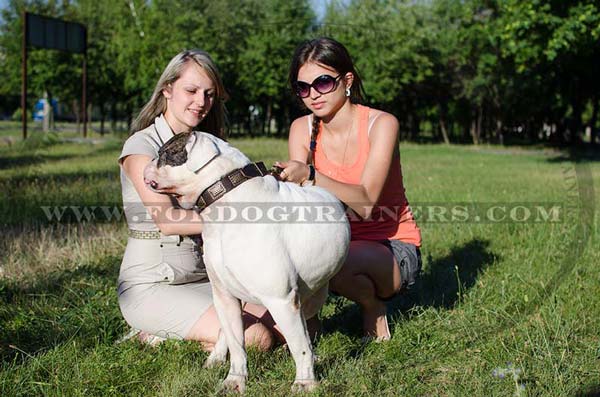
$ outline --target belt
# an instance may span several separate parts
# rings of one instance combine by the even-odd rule
[[[164,236],[158,231],[143,231],[131,229],[128,229],[128,233],[129,237],[136,239],[149,240],[161,240],[164,238],[169,238],[169,236]],[[202,247],[203,243],[201,235],[192,235],[186,236],[178,235],[177,238],[178,238],[177,245],[179,246],[184,239],[188,239],[194,242],[199,248],[200,252],[202,251]],[[162,247],[162,241],[161,244]]]
[[[158,231],[143,231],[139,230],[129,229],[128,232],[129,237],[136,239],[153,240],[157,240],[162,238],[161,233]]]

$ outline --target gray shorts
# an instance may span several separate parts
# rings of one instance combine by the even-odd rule
[[[422,269],[422,262],[420,249],[413,244],[404,242],[399,240],[384,240],[380,242],[390,249],[396,260],[400,268],[401,280],[402,285],[400,292],[411,289],[414,285]]]
[[[148,240],[129,238],[121,266],[119,278],[118,293],[119,306],[124,317],[128,324],[135,328],[151,334],[166,338],[184,339],[198,320],[213,303],[211,286],[206,275],[201,255],[195,243],[191,239],[178,240],[178,236],[166,236],[160,240]]]

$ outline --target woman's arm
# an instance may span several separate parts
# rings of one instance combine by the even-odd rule
[[[170,198],[166,195],[156,193],[151,190],[145,185],[143,175],[144,168],[153,159],[149,156],[136,154],[125,157],[122,161],[122,165],[125,173],[132,182],[143,203],[161,232],[166,235],[193,235],[202,233],[202,220],[197,212],[190,210],[173,208]]]
[[[393,157],[397,154],[397,144],[399,124],[396,118],[392,114],[384,113],[374,122],[369,136],[370,150],[360,181],[358,185],[342,183],[317,172],[314,180],[317,185],[330,191],[362,217],[368,218],[382,191],[389,172]],[[290,161],[279,163],[284,170],[286,180],[300,183],[308,177],[309,171],[306,162],[310,140],[305,119],[301,118],[295,121],[290,128],[289,149]]]

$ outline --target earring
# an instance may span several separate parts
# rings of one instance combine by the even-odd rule
[[[350,88],[346,88],[345,93],[345,94],[348,98],[351,94]]]

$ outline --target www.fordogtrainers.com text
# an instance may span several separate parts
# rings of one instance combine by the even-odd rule
[[[216,203],[201,211],[203,222],[232,223],[267,223],[288,222],[293,223],[306,222],[311,223],[340,222],[346,219],[368,222],[376,222],[391,219],[410,220],[411,213],[418,223],[559,223],[565,220],[566,207],[564,203],[547,202],[541,203],[418,203],[409,206],[378,206],[374,207],[369,218],[363,219],[350,208],[358,206],[346,206],[345,211],[328,203],[266,203],[247,202],[243,203]],[[143,222],[145,216],[155,216],[164,211],[165,218],[175,222],[184,222],[192,219],[187,211],[174,211],[172,207],[160,205],[146,205],[147,214],[138,204],[100,204],[98,205],[80,205],[40,206],[40,215],[44,220],[53,223],[86,222],[112,222],[124,220],[128,217],[130,222]]]

